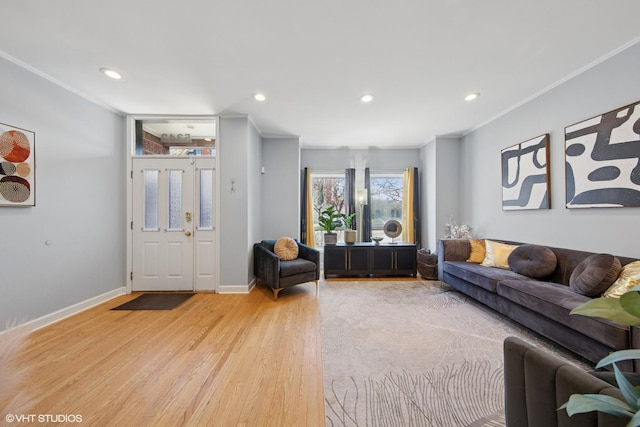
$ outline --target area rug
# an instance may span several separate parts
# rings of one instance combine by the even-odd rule
[[[548,350],[561,357],[571,359],[569,354],[533,335],[523,328],[438,281],[325,281],[321,283],[320,302],[326,419],[327,426],[403,427],[408,426],[505,426],[502,346],[507,336],[516,336]]]
[[[194,293],[144,293],[136,298],[116,307],[115,307],[110,310],[170,310],[175,308],[194,295]]]

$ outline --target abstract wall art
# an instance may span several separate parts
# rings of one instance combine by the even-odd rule
[[[35,206],[35,134],[30,131],[0,123],[0,206]]]
[[[545,134],[501,150],[502,181],[502,206],[503,210],[550,209],[549,172],[549,134]]]
[[[640,101],[583,121],[565,128],[566,208],[611,207],[640,207]]]

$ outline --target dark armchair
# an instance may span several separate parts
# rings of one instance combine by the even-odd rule
[[[254,244],[254,274],[256,275],[257,281],[266,283],[272,290],[276,301],[279,292],[285,288],[306,282],[315,281],[317,294],[320,274],[320,256],[319,251],[297,241],[298,247],[298,257],[290,261],[283,261],[275,254],[274,249],[276,240],[264,240],[259,243]]]

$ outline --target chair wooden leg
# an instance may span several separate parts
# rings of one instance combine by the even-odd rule
[[[319,280],[317,280],[315,281],[316,295],[318,295],[319,289]]]
[[[277,300],[278,295],[281,290],[285,288],[281,288],[273,289],[272,287],[272,289],[274,296],[274,300]]]

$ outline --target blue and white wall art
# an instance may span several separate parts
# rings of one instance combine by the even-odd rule
[[[640,102],[638,102],[583,121],[565,128],[566,208],[611,207],[640,207]]]
[[[545,134],[502,150],[501,154],[502,176],[502,204],[503,210],[550,209],[549,172],[549,134]]]

